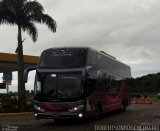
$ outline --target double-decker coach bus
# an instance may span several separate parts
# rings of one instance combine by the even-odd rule
[[[102,51],[97,51],[93,49],[86,47],[78,48],[80,47],[72,47],[68,48],[54,48],[48,49],[42,52],[39,62],[36,68],[36,72],[34,90],[34,105],[35,117],[38,119],[53,119],[78,118],[87,118],[93,116],[97,117],[106,112],[113,111],[118,109],[125,110],[128,104],[127,95],[127,79],[131,77],[130,67],[117,60],[112,56]],[[29,68],[25,70],[25,79],[27,83],[27,76],[29,71],[34,69],[33,68]]]

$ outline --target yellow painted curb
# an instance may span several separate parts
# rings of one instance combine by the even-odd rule
[[[19,112],[15,113],[0,113],[0,116],[9,116],[20,115],[24,115],[33,114],[33,112]]]

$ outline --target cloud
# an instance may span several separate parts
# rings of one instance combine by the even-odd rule
[[[110,54],[114,56],[121,61],[131,66],[132,72],[134,77],[154,72],[159,72],[160,70],[158,66],[157,66],[160,62],[159,58],[160,46],[160,36],[159,38],[160,30],[160,16],[158,13],[160,10],[160,1],[156,0],[100,0],[102,1],[96,0],[53,0],[55,1],[47,0],[37,0],[43,5],[45,9],[45,13],[49,14],[56,20],[57,24],[57,32],[53,33],[44,25],[37,24],[39,35],[37,42],[34,44],[29,36],[25,33],[23,34],[23,38],[27,38],[24,43],[24,54],[36,55],[40,55],[43,50],[47,48],[55,47],[60,46],[88,46],[94,48],[98,50],[103,50]],[[0,35],[1,43],[0,51],[5,52],[14,53],[17,43],[17,27],[5,26],[1,25],[0,30]],[[145,63],[149,63],[148,67]]]

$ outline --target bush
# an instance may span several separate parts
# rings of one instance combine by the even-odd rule
[[[4,113],[15,112],[19,112],[18,103],[18,99],[17,95],[11,94],[5,94],[4,96],[3,94],[2,101],[2,107],[0,108],[0,112]],[[27,97],[27,101],[25,110],[23,110],[28,112],[29,111],[33,111],[33,97],[31,96],[25,96]]]

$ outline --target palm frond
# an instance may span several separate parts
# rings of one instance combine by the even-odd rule
[[[47,14],[36,15],[34,14],[35,15],[31,15],[27,18],[31,20],[30,21],[39,23],[43,23],[47,25],[49,29],[51,29],[52,32],[56,32],[57,25],[55,20]]]
[[[47,14],[42,14],[42,18],[41,19],[43,23],[47,25],[50,30],[51,28],[51,31],[56,32],[57,25],[55,20]]]
[[[44,9],[43,7],[39,2],[35,1],[30,1],[26,3],[24,9],[25,13],[29,15],[34,15],[32,14],[37,15],[41,15],[43,13]]]
[[[9,9],[7,4],[6,3],[7,0],[3,1],[1,1],[0,4],[0,24],[16,24],[15,18],[15,14],[12,10],[11,8],[11,10]]]
[[[16,14],[16,10],[15,12],[17,5],[18,1],[16,0],[4,0],[4,5],[6,10],[14,14]]]
[[[47,25],[49,29],[51,29],[52,32],[56,32],[57,25],[55,20],[47,14],[44,14],[44,9],[42,5],[38,2],[36,0],[32,1],[24,0],[0,0],[0,24],[10,24],[15,25],[15,24],[22,27],[23,31],[27,31],[28,33],[32,38],[34,42],[37,40],[38,32],[36,27],[34,23],[36,22],[39,23],[43,23]]]
[[[27,33],[31,36],[33,41],[36,42],[38,35],[38,31],[34,23],[26,23],[23,25],[22,26],[23,31],[27,31]]]

